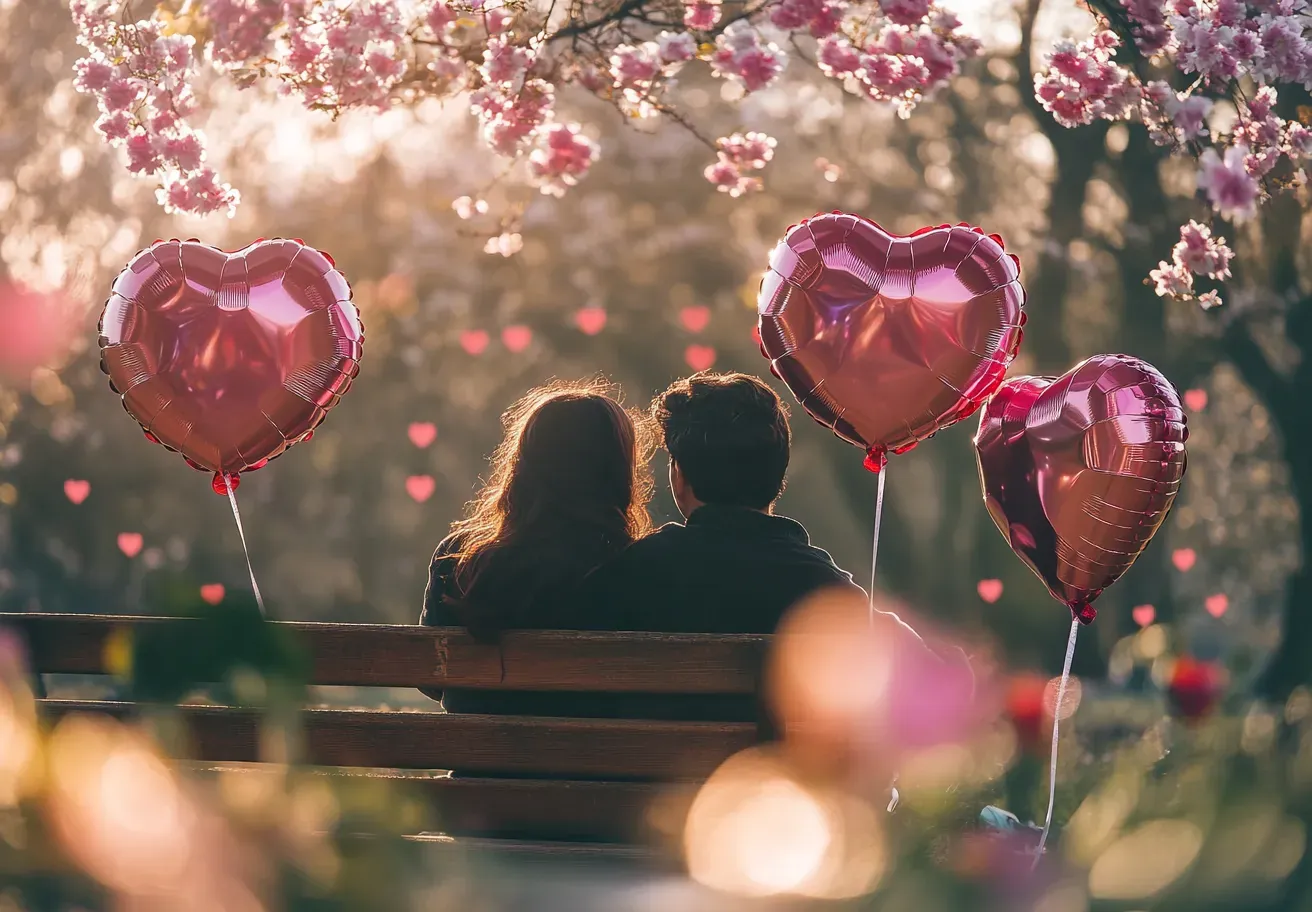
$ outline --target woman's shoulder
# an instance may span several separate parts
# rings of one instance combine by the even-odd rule
[[[464,532],[451,532],[439,542],[433,556],[434,564],[457,557],[462,552],[467,537]]]

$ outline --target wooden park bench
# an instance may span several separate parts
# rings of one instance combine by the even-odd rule
[[[446,714],[438,711],[306,709],[302,715],[304,762],[341,773],[397,778],[400,771],[459,770],[470,775],[493,771],[524,777],[515,779],[422,777],[406,780],[433,807],[441,832],[458,838],[527,832],[537,844],[584,842],[633,846],[652,839],[651,811],[672,791],[686,796],[724,760],[758,740],[754,724]],[[499,646],[479,644],[460,628],[293,622],[276,622],[297,638],[310,659],[309,683],[317,685],[743,696],[755,691],[768,636],[543,631],[507,633]],[[106,675],[106,647],[115,631],[152,625],[193,623],[176,618],[0,613],[0,624],[24,635],[33,672],[44,674]],[[261,720],[256,710],[189,704],[179,709],[190,730],[190,756],[178,758],[214,764],[258,762]],[[137,710],[130,702],[41,699],[40,710],[51,721],[72,713],[101,713],[125,718]]]

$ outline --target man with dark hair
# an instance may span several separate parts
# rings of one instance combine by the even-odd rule
[[[836,566],[826,552],[811,545],[805,529],[793,520],[773,514],[773,506],[784,487],[791,437],[786,408],[774,391],[760,379],[744,374],[700,373],[674,383],[654,401],[651,411],[669,455],[669,484],[685,523],[671,523],[638,541],[586,579],[582,596],[610,629],[720,633],[772,633],[786,611],[805,595],[828,586],[855,588],[850,575]]]

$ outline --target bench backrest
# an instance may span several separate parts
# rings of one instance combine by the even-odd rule
[[[523,780],[425,779],[418,785],[437,806],[444,830],[480,834],[511,832],[620,841],[637,837],[655,794],[652,782],[699,781],[730,756],[757,741],[757,726],[747,723],[679,722],[515,716],[450,715],[438,712],[310,709],[301,717],[306,762],[317,766],[396,770],[457,770],[473,774],[493,771],[524,776]],[[310,684],[330,685],[667,694],[753,694],[768,636],[543,631],[506,633],[498,646],[476,643],[462,628],[278,622],[300,642],[310,659]],[[147,625],[197,623],[181,619],[37,614],[0,614],[0,625],[19,631],[27,643],[33,672],[49,674],[106,674],[107,646],[117,631],[135,631]],[[262,760],[260,714],[232,707],[190,706],[181,709],[191,733],[188,759],[221,764]],[[127,703],[43,700],[42,712],[51,719],[77,711],[129,716],[136,708]],[[624,778],[633,782],[562,781]]]

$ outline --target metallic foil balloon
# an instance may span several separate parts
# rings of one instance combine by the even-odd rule
[[[236,485],[238,472],[257,469],[298,441],[307,439],[350,386],[362,352],[363,329],[347,282],[327,256],[297,240],[261,240],[231,254],[195,241],[159,241],[137,255],[116,280],[100,323],[101,366],[129,414],[140,423],[148,438],[182,454],[194,468],[215,473],[213,485],[219,494]]]
[[[1044,581],[1053,596],[1068,606],[1083,623],[1091,623],[1096,613],[1091,603],[1126,571],[1161,526],[1177,494],[1186,466],[1186,418],[1176,391],[1152,365],[1125,355],[1098,355],[1079,364],[1059,378],[1023,376],[1006,381],[982,413],[975,443],[986,505],[994,521],[1017,555]]]
[[[851,214],[835,213],[813,217],[790,229],[774,250],[757,299],[762,353],[771,360],[771,368],[815,420],[867,451],[866,467],[877,471],[884,464],[886,451],[905,452],[923,439],[973,413],[1001,383],[1021,341],[1025,293],[1019,281],[1019,260],[1006,252],[1001,239],[965,225],[926,228],[908,237],[891,236],[875,223]]]

